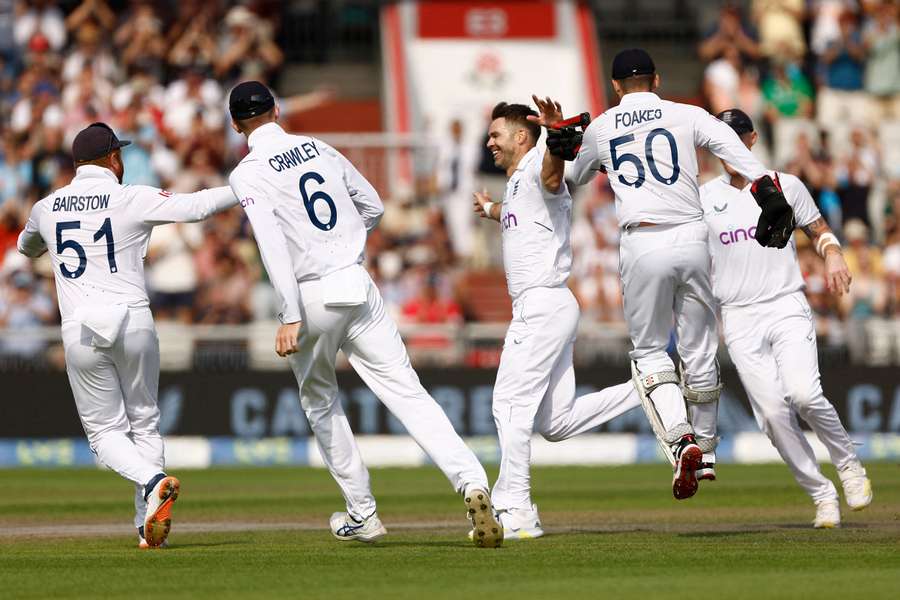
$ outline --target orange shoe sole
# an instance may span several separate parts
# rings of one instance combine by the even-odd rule
[[[176,477],[166,477],[163,481],[159,491],[159,497],[162,501],[156,512],[145,520],[145,539],[150,547],[157,547],[164,543],[168,536],[171,528],[171,514],[172,506],[179,495],[180,483]]]

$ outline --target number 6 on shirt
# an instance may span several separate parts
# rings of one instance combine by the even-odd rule
[[[324,183],[324,179],[320,174],[311,171],[304,174],[299,181],[299,187],[303,202],[311,222],[318,228],[324,231],[329,231],[336,225],[336,207],[334,201],[328,194],[321,190],[316,191],[309,195],[306,188],[307,181],[311,179],[320,185]],[[330,211],[329,219],[327,223],[322,222],[318,217],[315,211],[315,204],[317,200],[322,200],[326,202]]]

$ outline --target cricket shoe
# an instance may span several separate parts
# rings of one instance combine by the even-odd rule
[[[148,543],[144,537],[144,530],[143,526],[138,528],[138,534],[139,540],[138,549],[147,549],[151,547]],[[158,548],[168,548],[168,542],[166,539]]]
[[[855,461],[838,472],[843,487],[845,500],[847,504],[852,510],[857,511],[864,509],[871,503],[873,496],[873,492],[871,482],[866,475],[866,471],[858,461]]]
[[[503,526],[503,536],[504,540],[517,540],[538,538],[544,535],[536,505],[532,505],[532,509],[514,509],[502,510],[497,513],[498,520]],[[470,540],[474,540],[474,529],[469,532],[468,536]]]
[[[698,490],[697,470],[701,465],[703,453],[697,444],[692,434],[685,434],[674,449],[675,463],[672,486],[673,494],[676,499],[686,499],[692,497]]]
[[[841,518],[838,499],[829,499],[820,501],[816,503],[816,515],[813,524],[814,528],[835,528],[840,527]]]
[[[146,491],[147,511],[144,526],[144,538],[149,547],[159,547],[167,540],[171,527],[171,512],[173,504],[179,495],[180,483],[177,478],[160,473],[145,486]]]
[[[697,480],[700,481],[706,480],[709,481],[716,481],[715,463],[709,462],[702,462],[696,472]]]
[[[330,526],[333,536],[337,539],[343,541],[358,541],[366,543],[373,543],[388,533],[375,512],[368,517],[361,521],[345,512],[334,512],[330,519]]]
[[[473,526],[472,540],[476,547],[494,548],[501,546],[504,538],[504,528],[498,521],[495,515],[489,494],[485,488],[477,487],[471,487],[466,490],[464,498],[468,516]]]

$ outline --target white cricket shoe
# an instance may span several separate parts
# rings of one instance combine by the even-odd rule
[[[489,493],[486,489],[478,487],[472,487],[466,490],[464,497],[468,515],[473,527],[470,538],[477,547],[495,548],[501,546],[504,538],[504,529],[495,516]]]
[[[177,478],[169,476],[162,476],[153,486],[146,499],[147,503],[147,511],[144,526],[144,539],[149,547],[158,547],[165,543],[171,528],[171,515],[172,505],[179,495],[180,483]]]
[[[387,534],[387,531],[375,512],[363,521],[357,520],[346,512],[335,512],[330,519],[330,526],[333,536],[337,539],[343,541],[352,541],[354,540],[366,543],[372,543]]]
[[[864,509],[870,504],[873,498],[873,492],[871,482],[866,476],[866,472],[862,465],[856,461],[839,471],[839,476],[843,487],[845,500],[847,504],[852,510],[857,511]]]
[[[510,509],[499,512],[499,519],[503,526],[504,534],[504,539],[527,539],[538,538],[544,535],[536,505],[532,505],[531,509]]]
[[[823,500],[816,503],[816,516],[813,524],[814,528],[836,528],[840,526],[841,518],[838,499],[831,500]]]

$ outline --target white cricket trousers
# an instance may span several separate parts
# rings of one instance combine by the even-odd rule
[[[496,509],[531,509],[530,474],[531,438],[534,430],[551,442],[560,441],[590,430],[640,404],[640,400],[632,383],[628,382],[576,398],[575,393],[576,384],[573,365],[573,351],[580,310],[575,299],[568,287],[532,288],[522,293],[513,303],[513,317],[505,339],[493,395],[493,414],[498,433],[501,452],[500,473],[492,492],[492,501]]]
[[[837,499],[838,495],[832,482],[821,473],[813,452],[798,423],[796,415],[800,415],[826,447],[832,462],[839,469],[858,459],[851,441],[834,408],[824,395],[820,380],[815,329],[810,308],[802,292],[794,292],[769,301],[742,307],[722,307],[722,316],[724,340],[750,401],[756,420],[791,470],[800,486],[817,502],[824,499]]]
[[[79,322],[67,322],[62,326],[67,372],[79,416],[91,448],[101,463],[135,484],[135,528],[143,525],[146,509],[143,486],[157,474],[164,470],[164,445],[158,427],[160,413],[157,403],[160,360],[158,340],[150,308],[130,308],[118,337],[110,348],[99,348],[91,345],[93,334]]]
[[[676,225],[658,225],[623,229],[620,241],[620,270],[623,284],[624,312],[633,348],[629,355],[642,375],[676,370],[666,351],[674,324],[679,355],[684,364],[684,383],[692,388],[707,389],[717,385],[718,379],[715,357],[718,345],[717,325],[710,279],[710,261],[707,226],[701,221]],[[670,383],[657,387],[650,395],[666,431],[687,422],[686,406],[678,384]],[[698,438],[715,438],[716,404],[708,403],[692,405],[692,425]]]
[[[363,304],[352,306],[325,306],[323,298],[323,283],[319,280],[300,282],[302,324],[298,352],[289,356],[289,362],[298,382],[301,403],[316,439],[321,456],[342,491],[349,514],[357,519],[365,519],[376,511],[376,504],[370,488],[369,477],[339,398],[334,364],[338,350],[343,350],[353,368],[387,408],[404,426],[412,437],[447,477],[456,491],[461,492],[473,484],[488,490],[486,473],[476,457],[455,431],[445,413],[424,388],[412,367],[395,323],[384,311],[383,300],[377,287],[361,266],[355,264],[352,269],[359,269],[365,281],[367,301]]]

